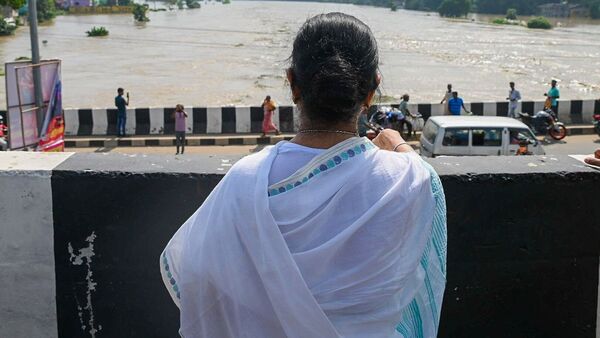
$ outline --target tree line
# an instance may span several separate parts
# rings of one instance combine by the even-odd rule
[[[564,1],[560,0],[529,0],[525,1],[521,0],[406,0],[404,8],[412,10],[438,11],[442,14],[448,16],[463,16],[470,12],[484,13],[489,14],[505,14],[510,9],[514,9],[521,15],[534,15],[538,13],[538,6],[550,3],[560,3]],[[569,4],[581,4],[587,6],[590,10],[592,18],[600,18],[600,0],[570,0]]]
[[[560,3],[564,0],[405,0],[405,9],[413,10],[432,11],[436,11],[445,16],[463,16],[472,12],[490,14],[506,14],[509,9],[515,9],[519,15],[534,15],[538,13],[538,6],[549,3]],[[382,7],[395,8],[399,0],[305,0],[303,1],[342,3],[349,3],[359,5],[366,5]],[[600,0],[570,0],[569,3],[586,5],[589,9],[593,18],[600,18]]]

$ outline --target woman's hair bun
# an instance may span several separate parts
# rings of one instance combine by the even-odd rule
[[[348,121],[355,117],[360,110],[369,93],[377,88],[378,51],[376,42],[369,28],[359,20],[352,16],[341,13],[329,13],[316,16],[307,20],[298,33],[294,43],[291,69],[295,78],[292,84],[300,90],[303,112],[309,119],[327,122]]]

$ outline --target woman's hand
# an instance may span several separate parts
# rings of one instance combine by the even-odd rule
[[[390,129],[385,129],[379,133],[379,135],[372,142],[380,148],[380,149],[399,152],[412,152],[413,150],[411,146],[407,144],[398,131]]]
[[[588,164],[596,166],[600,166],[600,149],[597,149],[594,154],[595,157],[589,157],[585,159],[585,162]]]

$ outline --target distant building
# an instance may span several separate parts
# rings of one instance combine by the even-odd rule
[[[67,9],[73,7],[88,7],[92,6],[92,1],[90,0],[56,0],[56,6],[63,9]]]
[[[541,5],[538,7],[540,15],[550,17],[568,18],[569,17],[587,17],[591,14],[588,7],[580,4],[569,4],[564,2],[562,3],[552,3]]]

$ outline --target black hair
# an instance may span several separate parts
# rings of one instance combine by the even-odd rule
[[[118,94],[120,92],[122,92],[125,90],[123,88],[119,87],[117,90]]]
[[[301,104],[302,112],[310,120],[322,122],[347,122],[356,117],[370,92],[374,91],[378,87],[377,72],[379,60],[377,43],[369,27],[361,21],[354,17],[343,13],[329,13],[315,16],[307,20],[300,29],[293,44],[293,49],[291,57],[292,87],[299,89],[300,95]]]

